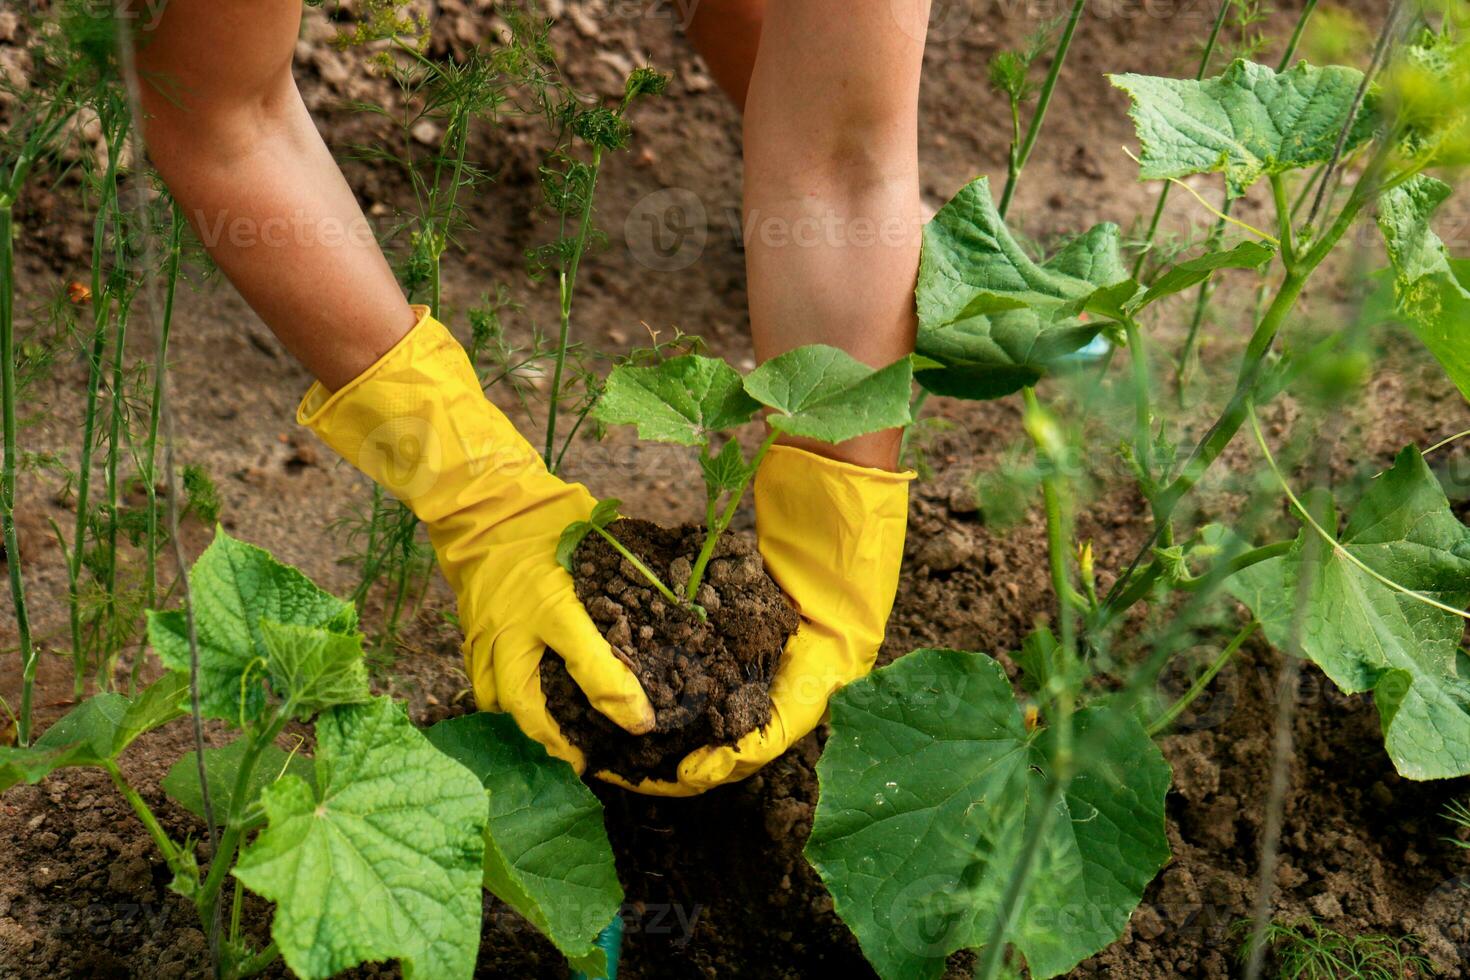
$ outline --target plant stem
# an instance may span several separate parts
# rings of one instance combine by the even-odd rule
[[[233,884],[233,891],[231,909],[231,918],[229,934],[228,938],[231,944],[237,943],[239,937],[241,917],[241,907],[243,903],[243,882],[237,877]]]
[[[1139,278],[1152,248],[1173,184],[1166,181],[1162,187],[1144,239],[1142,243],[1131,274],[1135,280]],[[1196,81],[1202,80],[1207,74],[1223,25],[1234,0],[1220,0],[1218,12],[1206,41],[1195,77]],[[1314,4],[1317,0],[1308,0]]]
[[[1050,68],[1039,93],[1037,105],[1029,123],[1026,135],[1011,169],[998,209],[1000,216],[1005,218],[1021,173],[1037,140],[1061,71],[1087,0],[1075,0],[1067,23],[1060,37]]]
[[[1246,419],[1248,406],[1272,343],[1298,300],[1307,280],[1340,240],[1372,195],[1372,177],[1366,177],[1358,185],[1328,231],[1307,250],[1287,272],[1283,282],[1252,335],[1243,358],[1234,392],[1224,411],[1196,446],[1173,481],[1156,498],[1156,512],[1166,521],[1179,502],[1198,482],[1234,437]],[[1154,535],[1146,542],[1114,584],[1103,604],[1108,619],[1129,607],[1116,605],[1142,561],[1158,540],[1160,529],[1156,527]],[[1370,165],[1370,175],[1377,167]],[[1387,154],[1382,150],[1380,160]]]
[[[226,875],[234,862],[234,853],[240,844],[246,828],[240,819],[250,782],[261,754],[268,745],[272,744],[289,718],[286,708],[282,708],[274,720],[266,727],[249,736],[232,789],[224,830],[215,848],[205,880],[196,897],[196,904],[202,921],[211,929],[217,921],[219,891]]]
[[[1152,434],[1149,367],[1139,324],[1130,316],[1124,323],[1130,355],[1135,407],[1135,451],[1145,479],[1145,493],[1152,496],[1154,478],[1152,450]]]
[[[1293,490],[1271,451],[1259,424],[1253,406],[1247,405],[1247,411],[1253,436],[1267,463],[1269,469],[1292,507],[1315,534],[1342,559],[1390,590],[1436,609],[1470,621],[1470,613],[1405,586],[1376,571],[1339,542],[1335,536],[1318,522]]]
[[[148,805],[134,789],[127,783],[115,761],[107,760],[104,765],[115,786],[144,825],[172,870],[178,867],[181,851],[163,829]]]
[[[713,555],[719,538],[733,520],[744,494],[760,465],[778,436],[778,432],[772,428],[749,463],[746,477],[737,488],[730,493],[724,510],[717,519],[710,522],[701,550],[692,569],[690,577],[685,589],[687,601],[692,602],[703,579],[707,566]],[[708,510],[710,517],[715,515],[715,502],[712,498]]]
[[[1194,702],[1246,641],[1256,631],[1260,624],[1253,620],[1236,634],[1223,650],[1202,674],[1198,677],[1188,690],[1147,727],[1146,732],[1150,738],[1156,737],[1171,726],[1176,719]]]
[[[8,194],[5,203],[0,209],[0,400],[3,404],[3,467],[0,471],[0,510],[10,590],[18,632],[22,685],[19,715],[16,720],[18,745],[25,748],[30,742],[31,706],[37,657],[33,644],[24,586],[18,537],[14,517],[18,454],[16,404],[18,398],[14,348],[14,306],[13,211]]]
[[[602,159],[603,147],[597,146],[593,148],[589,179],[578,230],[570,260],[565,261],[559,278],[560,294],[560,329],[552,383],[550,391],[546,439],[543,459],[548,469],[555,473],[558,460],[553,457],[555,446],[555,433],[567,352],[570,339],[570,321],[573,297],[580,261],[585,250],[590,229],[592,208]]]
[[[103,286],[103,254],[111,201],[117,195],[117,179],[122,127],[114,125],[108,128],[107,141],[109,156],[93,230],[92,269],[93,336],[88,359],[88,375],[78,476],[75,531],[69,570],[69,608],[74,667],[74,694],[79,700],[85,692],[86,654],[82,639],[79,586],[87,534],[91,476],[98,400],[109,324],[110,291]]]
[[[613,548],[633,565],[666,599],[676,606],[683,606],[684,602],[640,559],[628,549],[609,532],[603,528],[594,526],[593,530],[605,539]]]
[[[1379,67],[1393,43],[1403,0],[1393,0],[1382,28],[1375,43],[1368,67],[1364,72],[1347,116],[1347,122],[1340,130],[1331,156],[1324,167],[1306,223],[1309,227],[1315,224],[1333,176],[1341,159],[1355,119]]]
[[[263,971],[273,964],[280,956],[277,942],[273,941],[263,949],[234,966],[233,976],[238,980],[255,975]]]
[[[1076,593],[1070,582],[1067,570],[1070,534],[1062,502],[1063,493],[1055,472],[1043,477],[1043,493],[1046,510],[1051,574],[1058,602],[1062,688],[1057,695],[1052,729],[1054,744],[1052,770],[1023,842],[1019,861],[1012,871],[975,975],[978,980],[993,980],[1000,975],[1004,962],[1008,936],[1022,900],[1026,894],[1047,834],[1072,777],[1075,764],[1072,741],[1072,721],[1075,694],[1071,688],[1075,675],[1075,626],[1073,602],[1069,596]],[[1040,412],[1034,389],[1027,387],[1023,391],[1027,412]]]
[[[1291,208],[1284,180],[1281,174],[1271,174],[1269,179],[1278,220],[1278,234],[1283,262],[1289,268],[1295,263],[1295,250],[1291,214]]]
[[[165,295],[155,357],[147,439],[143,456],[145,492],[147,501],[145,556],[145,602],[148,609],[157,608],[157,565],[159,550],[159,527],[157,509],[157,461],[164,381],[181,258],[184,218],[179,208],[174,204],[170,209],[170,227],[165,268]],[[130,693],[136,690],[139,670],[143,660],[143,646],[133,662],[130,680]]]

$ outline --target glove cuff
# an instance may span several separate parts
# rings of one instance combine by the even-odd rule
[[[906,531],[909,483],[916,477],[912,471],[894,472],[837,461],[795,447],[772,446],[755,479],[756,524],[760,548],[773,577],[796,603],[808,626],[840,635],[857,660],[871,661],[881,641],[897,588]]]
[[[406,504],[434,531],[453,532],[456,517],[473,509],[476,528],[483,529],[517,513],[528,502],[560,496],[568,486],[547,473],[542,460],[501,411],[486,398],[473,367],[459,341],[421,306],[419,323],[372,366],[335,393],[329,393],[318,383],[311,387],[298,407],[297,419],[346,460]]]

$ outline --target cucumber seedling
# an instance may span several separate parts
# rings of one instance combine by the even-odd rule
[[[912,422],[909,399],[914,363],[909,356],[880,369],[870,368],[839,349],[824,345],[807,345],[777,356],[743,377],[722,359],[692,354],[671,358],[653,366],[620,365],[611,372],[592,414],[602,424],[635,426],[641,438],[697,448],[706,489],[705,538],[687,581],[671,588],[615,538],[609,528],[618,519],[618,500],[602,500],[588,519],[568,525],[559,542],[558,561],[572,572],[576,549],[591,532],[608,540],[664,597],[704,619],[704,611],[694,601],[720,537],[731,524],[747,488],[777,438],[784,435],[835,444]],[[751,421],[764,408],[769,432],[748,460],[733,432]]]

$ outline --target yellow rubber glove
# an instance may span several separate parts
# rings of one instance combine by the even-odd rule
[[[787,644],[771,688],[771,722],[729,746],[702,748],[681,759],[676,782],[644,780],[635,786],[613,773],[597,773],[598,777],[650,795],[689,796],[751,775],[817,726],[834,691],[871,671],[897,590],[906,529],[908,486],[915,474],[890,472],[839,462],[799,449],[777,445],[769,451],[754,481],[758,545],[768,571],[798,608],[802,622]]]
[[[564,658],[571,675],[597,710],[634,735],[653,729],[655,712],[632,672],[614,654],[576,596],[571,576],[554,559],[559,535],[569,523],[589,517],[596,500],[584,488],[551,476],[537,453],[483,393],[465,351],[444,326],[421,310],[418,324],[371,368],[334,394],[315,384],[301,402],[297,418],[345,459],[409,506],[426,526],[443,573],[457,597],[466,666],[480,709],[511,712],[523,732],[582,771],[586,761],[548,714],[539,679],[539,663],[548,645]]]

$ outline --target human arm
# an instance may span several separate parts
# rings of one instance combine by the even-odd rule
[[[481,708],[510,711],[527,733],[575,765],[581,758],[547,714],[536,670],[546,645],[555,646],[592,705],[635,734],[653,726],[653,710],[630,670],[617,660],[576,599],[571,579],[553,558],[557,538],[567,523],[587,517],[594,503],[587,490],[552,477],[503,414],[485,398],[462,347],[425,310],[410,307],[344,179],[306,111],[290,71],[302,9],[299,0],[173,0],[155,28],[140,35],[138,53],[147,146],[154,163],[215,262],[286,347],[320,380],[303,402],[299,418],[351,463],[411,507],[425,525],[459,606],[467,669]]]

